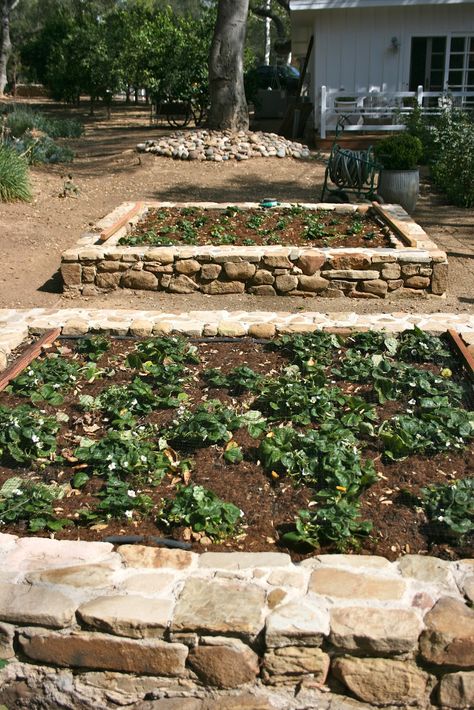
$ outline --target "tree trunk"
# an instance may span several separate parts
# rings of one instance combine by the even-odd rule
[[[249,123],[248,109],[245,96],[243,77],[243,56],[249,0],[219,0],[217,18],[209,58],[209,78],[210,98],[209,127],[215,129],[236,131],[248,129]]]
[[[0,96],[4,95],[5,87],[7,83],[7,65],[11,50],[10,31],[10,12],[12,8],[11,0],[0,0],[1,4],[0,53]]]

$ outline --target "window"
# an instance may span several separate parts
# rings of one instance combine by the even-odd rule
[[[449,35],[451,36],[427,37],[412,37],[409,87],[410,91],[415,91],[420,84],[426,91],[474,91],[474,35]]]

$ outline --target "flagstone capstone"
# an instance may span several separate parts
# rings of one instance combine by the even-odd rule
[[[173,631],[197,630],[207,633],[223,634],[227,633],[250,638],[255,637],[262,629],[264,624],[263,615],[265,604],[265,592],[254,584],[240,584],[223,581],[217,584],[211,580],[191,578],[187,580],[181,594],[178,599],[171,626]]]

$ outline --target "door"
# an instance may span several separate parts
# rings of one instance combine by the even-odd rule
[[[410,75],[409,86],[409,91],[416,91],[419,85],[423,86],[425,91],[443,91],[445,87],[445,74],[446,56],[447,38],[442,36],[435,37],[413,37],[411,45]]]

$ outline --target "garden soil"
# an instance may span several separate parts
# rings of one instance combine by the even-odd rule
[[[423,180],[419,206],[413,216],[448,255],[450,267],[449,293],[446,299],[419,296],[393,300],[352,300],[291,297],[258,297],[246,294],[214,297],[193,294],[183,295],[143,292],[117,291],[91,298],[72,298],[62,295],[59,271],[61,253],[74,245],[81,233],[123,201],[148,200],[207,200],[227,202],[257,201],[267,196],[292,202],[319,200],[325,167],[322,157],[306,161],[285,158],[253,159],[237,163],[184,162],[135,152],[136,144],[171,131],[166,127],[149,126],[147,107],[114,107],[110,121],[101,113],[89,118],[86,105],[76,109],[48,104],[34,106],[54,116],[76,117],[84,122],[86,130],[84,137],[71,142],[77,156],[73,164],[36,167],[31,170],[34,199],[31,203],[0,204],[1,257],[0,262],[0,308],[75,307],[139,308],[172,311],[209,309],[291,311],[299,310],[377,312],[383,311],[472,312],[474,301],[474,211],[448,206],[427,181]],[[61,197],[68,172],[78,189],[78,197]]]

